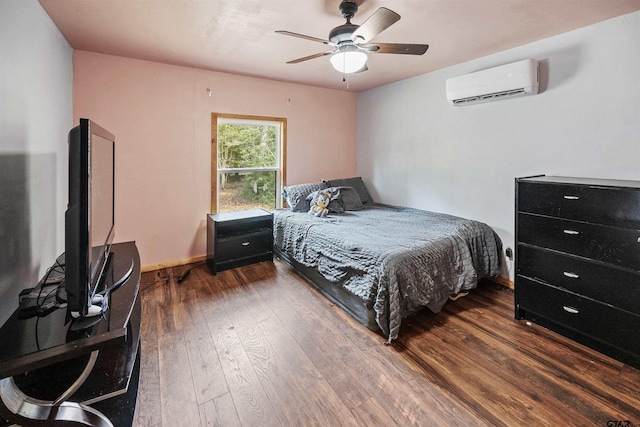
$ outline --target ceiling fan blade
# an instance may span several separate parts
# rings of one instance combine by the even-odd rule
[[[424,54],[428,50],[429,45],[425,44],[407,44],[385,43],[376,43],[378,44],[362,47],[362,48],[366,50],[381,53],[399,54],[420,55]]]
[[[304,39],[312,41],[319,42],[324,44],[328,44],[330,43],[326,40],[320,39],[315,37],[309,36],[304,35],[288,31],[282,30],[276,30],[275,33],[286,35]]]
[[[294,64],[298,63],[312,59],[318,58],[324,56],[330,55],[335,52],[333,51],[327,51],[319,53],[318,53],[304,57],[292,60],[287,62],[287,64]]]
[[[361,25],[352,33],[351,38],[352,41],[359,44],[366,43],[396,22],[400,19],[400,15],[386,8],[382,7],[375,12]]]

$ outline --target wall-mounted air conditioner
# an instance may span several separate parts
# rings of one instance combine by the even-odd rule
[[[492,68],[453,78],[447,79],[446,84],[446,95],[450,104],[459,106],[491,101],[519,96],[537,94],[539,89],[538,68],[538,61],[533,59],[527,59],[521,61]]]

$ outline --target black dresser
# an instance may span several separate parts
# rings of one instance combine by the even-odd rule
[[[515,319],[527,319],[637,368],[640,368],[640,181],[630,181],[544,176],[516,178],[516,248]]]

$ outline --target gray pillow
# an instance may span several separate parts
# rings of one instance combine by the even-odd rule
[[[367,190],[365,185],[361,177],[352,177],[354,178],[340,179],[332,179],[328,181],[325,181],[329,187],[337,187],[348,186],[354,188],[358,194],[363,205],[373,204],[373,201]]]
[[[337,194],[337,198],[340,202],[344,211],[351,211],[363,209],[363,205],[359,195],[356,190],[352,187],[348,186],[341,186],[337,187],[331,187],[333,193]]]
[[[326,182],[319,182],[315,183],[309,183],[293,185],[284,187],[283,195],[291,210],[295,212],[308,212],[310,208],[310,201],[306,199],[309,194],[315,191],[326,188],[327,188]]]

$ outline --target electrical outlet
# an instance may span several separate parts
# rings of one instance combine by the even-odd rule
[[[511,261],[513,261],[513,250],[509,247],[508,246],[505,250],[506,257]]]

